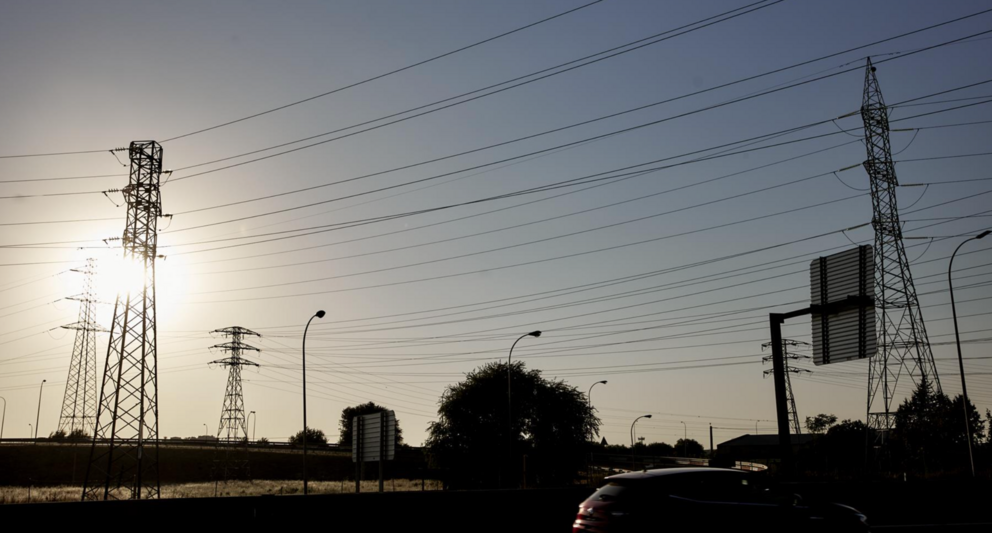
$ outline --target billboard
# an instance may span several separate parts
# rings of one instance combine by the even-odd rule
[[[855,306],[837,307],[825,313],[817,312],[817,307],[840,304],[853,297],[858,297],[864,302],[874,302],[874,268],[873,247],[865,245],[814,260],[810,266],[813,348],[814,364],[821,365],[868,358],[873,356],[877,350],[875,312],[873,304],[869,303]]]
[[[364,462],[386,460],[393,460],[395,455],[396,433],[396,420],[394,411],[390,410],[372,414],[354,417],[352,421],[353,436],[352,449],[353,462]]]

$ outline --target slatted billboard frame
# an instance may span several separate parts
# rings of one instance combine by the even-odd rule
[[[368,462],[384,460],[393,460],[395,456],[396,434],[396,420],[394,411],[388,411],[353,417],[352,422],[353,435],[352,452],[353,462]]]
[[[875,311],[873,305],[861,305],[831,313],[812,313],[812,328],[814,363],[820,365],[870,358],[877,350]],[[859,297],[864,301],[874,301],[874,264],[873,249],[870,245],[859,247],[816,259],[810,264],[811,290],[811,303],[813,308],[838,303],[850,297]]]

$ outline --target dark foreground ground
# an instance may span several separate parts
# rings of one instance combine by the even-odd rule
[[[284,526],[300,524],[323,526],[337,531],[500,532],[508,533],[537,532],[568,532],[578,505],[591,491],[585,488],[527,490],[385,493],[302,496],[274,496],[121,502],[86,502],[10,505],[0,507],[0,523],[80,523],[153,524],[157,526],[214,526],[242,522]],[[910,483],[801,483],[784,485],[808,501],[831,501],[851,505],[866,514],[877,531],[990,531],[987,503],[992,491],[992,484],[986,482],[942,481]],[[743,524],[741,531],[761,531],[760,526]]]

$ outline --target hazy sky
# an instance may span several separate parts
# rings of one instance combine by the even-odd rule
[[[421,444],[443,388],[486,361],[502,359],[516,336],[542,328],[542,338],[521,340],[513,357],[584,390],[602,378],[592,397],[608,442],[628,443],[630,421],[649,412],[637,429],[649,441],[675,442],[684,432],[706,444],[711,422],[718,443],[743,433],[774,430],[773,382],[762,377],[761,344],[768,340],[767,314],[808,304],[808,261],[852,244],[840,233],[695,267],[609,284],[605,282],[736,254],[868,223],[872,216],[860,134],[864,56],[880,61],[877,76],[889,104],[992,79],[989,35],[919,53],[905,53],[992,29],[991,13],[718,90],[497,148],[314,190],[226,207],[216,207],[402,167],[594,119],[845,50],[990,8],[986,1],[788,1],[552,77],[430,114],[280,156],[185,179],[180,178],[309,144],[305,143],[175,172],[162,190],[163,211],[176,216],[161,223],[158,310],[161,436],[216,433],[226,379],[207,347],[222,341],[207,332],[234,324],[260,332],[260,371],[245,371],[245,409],[257,411],[257,435],[281,441],[302,427],[299,361],[303,325],[318,308],[328,312],[308,334],[309,422],[335,438],[341,408],[371,400],[395,409],[408,443]],[[107,150],[145,139],[162,141],[343,87],[578,7],[583,0],[352,0],[331,2],[5,2],[0,25],[0,156],[100,149],[94,154],[0,159],[0,244],[53,243],[44,248],[0,248],[0,394],[8,400],[5,437],[26,437],[43,380],[40,435],[56,429],[73,339],[73,332],[50,328],[76,321],[77,303],[61,299],[81,291],[82,276],[65,271],[91,256],[108,266],[118,251],[100,241],[121,234],[125,213],[120,195],[99,193],[126,185],[126,170]],[[744,1],[607,0],[561,18],[400,73],[238,124],[163,143],[165,168],[180,169],[354,126],[566,63],[747,5]],[[947,258],[962,239],[919,239],[973,234],[992,225],[990,218],[947,219],[989,211],[988,156],[897,163],[899,182],[936,184],[899,189],[907,247],[945,392],[960,391],[946,283]],[[297,237],[295,233],[233,239],[380,217],[479,199],[659,160],[686,162],[698,151],[834,118],[838,120],[745,147],[754,148],[815,136],[823,137],[654,172]],[[988,152],[992,128],[992,110],[988,103],[893,123],[893,128],[952,127],[892,133],[896,161]],[[800,414],[864,418],[867,377],[864,361],[818,368],[793,382]],[[962,339],[986,340],[990,328],[989,241],[970,243],[955,262]],[[894,108],[892,120],[986,101],[992,82]],[[852,72],[590,142],[565,145],[847,69]],[[969,392],[982,411],[992,406],[992,360],[968,360]],[[809,340],[809,320],[796,319],[785,328],[788,339]],[[988,343],[965,343],[965,358],[988,357]],[[61,181],[4,183],[14,180],[103,175],[108,177]],[[870,226],[847,233],[856,242],[871,242]],[[106,334],[100,336],[99,370],[106,360]],[[441,175],[447,176],[379,192],[370,191]],[[100,323],[110,325],[111,306],[101,306]],[[462,171],[543,150],[540,155]],[[96,219],[58,224],[11,224]]]

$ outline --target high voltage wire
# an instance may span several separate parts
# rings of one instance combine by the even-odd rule
[[[160,142],[167,142],[214,130],[262,116],[349,89],[441,59],[499,39],[573,13],[599,3],[604,0],[594,0],[594,1],[509,31],[409,65],[330,91],[235,120],[166,139]],[[9,155],[0,155],[0,159],[26,158],[103,153],[109,151],[105,149],[95,150]]]
[[[172,231],[167,233],[172,233],[214,226],[226,223],[239,222],[245,220],[263,217],[315,206],[341,200],[348,199],[393,189],[440,178],[463,172],[474,170],[519,159],[592,141],[640,129],[678,118],[721,107],[771,93],[795,87],[803,84],[810,83],[824,79],[825,76],[797,84],[781,88],[763,92],[758,94],[733,100],[658,120],[636,126],[615,131],[537,151],[489,163],[425,178],[406,182],[390,186],[336,198],[320,202],[311,203],[289,208],[251,216],[238,218],[220,222],[190,227]],[[370,177],[377,174],[366,175],[299,190],[293,192],[300,192],[353,181]],[[972,106],[988,103],[987,101],[976,104],[969,104],[949,109],[926,113],[892,121],[896,122],[910,119]],[[828,122],[827,120],[798,127],[796,129],[803,129]],[[251,200],[230,204],[224,206],[233,205],[237,205],[257,200]],[[985,81],[970,85],[967,87],[992,82],[992,80]],[[700,150],[700,151],[683,154],[683,156],[691,155],[708,150]],[[789,131],[784,130],[766,135],[775,135]],[[854,71],[859,69],[850,69],[838,74]],[[275,197],[270,195],[259,199],[267,199]],[[722,145],[711,149],[721,148],[728,145]],[[950,91],[943,91],[935,94],[943,94]],[[214,208],[204,208],[196,211],[201,211]],[[187,214],[195,211],[188,211],[180,214]],[[642,166],[653,162],[648,162],[638,166]],[[655,162],[660,162],[666,159],[652,161]],[[287,193],[284,193],[276,196],[281,196]],[[992,29],[988,31],[992,34]],[[951,90],[960,90],[961,88]],[[671,159],[679,156],[673,156]]]
[[[479,255],[483,253],[487,253],[490,251],[482,251],[464,255],[392,267],[357,273],[347,274],[314,279],[263,286],[211,291],[205,291],[197,293],[191,293],[192,296],[225,292],[245,290],[251,290],[271,288],[306,283],[324,281],[341,278],[393,270],[415,266],[434,263],[451,259]],[[864,195],[859,195],[814,205],[763,216],[697,230],[655,238],[644,241],[637,241],[640,243],[653,242],[673,237],[686,235],[742,223],[790,213],[798,211],[851,199],[859,197]],[[528,264],[531,264],[575,256],[577,254],[571,254],[566,256],[504,266],[486,269],[486,271],[495,270]],[[628,244],[615,246],[592,251],[582,252],[577,255],[581,255],[620,248],[633,245],[638,243],[628,243]],[[293,296],[292,294],[258,299],[284,298]],[[985,192],[963,198],[966,199],[986,194],[992,193],[992,191]],[[357,290],[357,288],[350,289],[341,289],[327,292],[342,292],[350,290]],[[956,199],[936,205],[945,205],[962,199]],[[560,237],[553,237],[528,243],[541,242]],[[467,275],[463,273],[450,275],[443,277],[453,277],[459,275]],[[323,292],[317,292],[313,293],[308,293],[305,295],[318,294],[323,294]],[[398,282],[397,284],[411,283],[412,281]],[[589,232],[591,230],[585,230],[574,234]],[[509,246],[514,247],[521,246],[521,244]],[[188,302],[191,303],[205,303],[203,302]],[[926,209],[928,209],[937,206],[931,206]],[[496,249],[501,250],[507,247]],[[439,279],[436,277],[429,279]]]
[[[359,290],[370,288],[390,286],[461,276],[547,262],[619,249],[697,233],[768,218],[812,208],[828,205],[864,196],[865,195],[857,195],[780,212],[705,228],[639,241],[571,254],[499,267],[492,267],[476,271],[406,281],[380,285],[314,292],[303,295],[284,295],[258,299],[270,299],[283,298]],[[363,275],[367,273],[374,273],[427,263],[427,262],[397,267],[392,267],[371,271],[307,280],[306,283]],[[204,301],[187,303],[215,303],[239,301],[244,300],[220,300],[210,302]],[[269,287],[254,287],[234,290],[250,290]],[[191,295],[211,293],[210,292],[191,293]]]
[[[377,332],[399,329],[426,327],[505,317],[544,311],[597,303],[618,299],[624,299],[633,296],[639,296],[665,290],[684,288],[688,286],[716,281],[738,276],[754,274],[756,272],[747,272],[742,274],[738,274],[691,283],[681,284],[677,282],[662,285],[654,288],[640,289],[626,293],[622,293],[539,308],[515,311],[502,314],[468,318],[437,323],[411,325],[402,327],[382,328],[378,324],[372,329],[360,329],[341,332],[345,334]],[[808,273],[805,269],[780,275],[745,282],[719,288],[714,290],[723,290],[789,276]],[[704,291],[678,297],[695,296],[713,291]],[[923,276],[917,279],[924,279],[943,274],[936,274],[929,276]],[[989,263],[977,266],[962,270],[984,267]],[[571,327],[563,329],[576,329],[576,327]],[[316,334],[314,338],[323,338]],[[667,325],[663,327],[673,327],[673,325]],[[337,336],[332,338],[337,341]]]
[[[756,79],[840,55],[896,39],[904,37],[962,20],[984,14],[992,10],[986,10],[977,13],[896,36],[824,56],[767,72],[691,93],[620,113],[622,114],[674,101]],[[200,166],[245,156],[305,141],[351,129],[401,115],[467,96],[516,81],[523,79],[578,62],[628,46],[642,41],[634,41],[636,42],[589,56],[567,63],[533,73],[494,85],[435,102],[369,121],[307,138],[247,153],[193,166]],[[388,123],[333,139],[323,141],[281,153],[269,155],[262,158],[187,176],[178,179],[184,179],[251,163],[290,153],[336,140],[379,128],[444,109],[504,91],[566,72],[618,55],[632,51],[647,45],[643,45],[640,47],[628,50],[581,65],[505,88],[484,95],[419,114],[396,121]],[[677,31],[683,28],[678,28],[670,31]],[[648,44],[654,44],[662,41],[656,41]],[[757,9],[762,9],[770,6],[764,6]],[[658,35],[663,35],[671,32],[666,32]],[[702,28],[696,28],[691,31]]]
[[[769,1],[768,0],[742,7],[646,38],[553,67],[473,91],[382,117],[329,132],[272,147],[196,165],[184,169],[196,167],[254,154],[329,135],[398,116],[484,91],[559,68],[656,38],[656,40],[575,66],[465,100],[352,133],[278,153],[265,156],[252,160],[177,178],[172,181],[179,181],[194,177],[229,169],[299,151],[409,120],[483,98],[593,64],[717,24],[778,4],[785,0],[778,0],[742,13],[733,13]],[[702,23],[725,16],[725,18],[701,25]]]
[[[465,220],[535,204],[609,185],[617,182],[608,181],[584,188],[504,207],[415,227],[330,243],[275,252],[230,258],[185,263],[190,266],[264,257],[345,244],[409,232]],[[810,152],[764,165],[718,177],[708,181],[715,181],[766,168],[824,152],[851,144],[857,141],[853,141]],[[646,171],[616,181],[618,182],[648,175],[652,171]],[[685,187],[691,187],[696,185],[691,184]],[[699,182],[700,185],[708,182]]]
[[[608,336],[655,330],[661,328],[672,327],[670,325],[652,327],[591,335],[581,339],[572,339],[542,343],[540,351],[536,347],[522,352],[521,357],[557,357],[560,353],[591,348],[597,348],[617,345],[699,337],[705,337],[720,334],[737,333],[755,331],[766,331],[764,327],[730,330],[723,326],[685,333],[680,333],[644,339],[589,345],[585,347],[579,346],[571,346],[563,348],[548,350],[544,347],[557,344],[567,343]],[[759,342],[763,339],[754,339],[745,341],[739,341],[659,348],[654,348],[655,351],[660,350],[679,349],[737,344],[748,342]],[[445,355],[431,355],[427,356],[380,361],[370,364],[377,366],[385,363],[387,365],[407,360],[438,359],[448,357]],[[460,355],[476,355],[488,353],[503,353],[501,349],[478,351]],[[735,327],[754,325],[764,325],[766,320],[759,321],[736,325]],[[744,298],[745,299],[764,296],[780,291],[774,291],[770,293],[764,293]],[[551,322],[570,319],[575,317],[567,317],[562,319],[555,319]],[[971,287],[978,285],[987,286],[988,282],[980,284],[967,285]],[[799,290],[807,287],[797,287],[791,290]],[[586,315],[600,314],[602,312],[594,312]],[[352,350],[361,350],[362,348],[352,348]],[[777,305],[768,307],[777,307],[782,304]],[[497,328],[498,329],[512,329],[510,328]],[[414,347],[422,347],[422,344]],[[722,333],[713,333],[715,331]]]
[[[194,302],[186,302],[191,304],[200,303],[218,303],[263,300],[307,296],[320,294],[361,290],[443,279],[540,263],[579,256],[626,247],[633,246],[684,235],[752,221],[838,202],[860,197],[864,195],[858,195],[823,203],[744,220],[680,234],[676,234],[589,251],[550,258],[467,272],[389,283],[367,286],[299,294],[241,299]],[[743,252],[727,257],[737,257],[756,253],[825,236],[843,232],[847,230],[836,230],[829,232],[747,252]],[[982,193],[970,195],[924,208],[917,209],[916,212],[991,193],[992,191],[987,191]]]
[[[352,319],[338,320],[334,323],[342,323],[375,320],[446,311],[523,299],[524,301],[493,306],[469,311],[465,311],[416,319],[410,319],[398,321],[402,322],[437,318],[459,314],[463,312],[474,312],[512,305],[560,297],[565,295],[588,291],[656,276],[662,274],[702,266],[699,264],[692,264],[681,267],[668,268],[596,282],[547,291],[538,292],[514,297],[503,298],[481,302],[418,311]],[[812,256],[844,248],[845,244],[817,251],[731,270],[697,278],[702,279],[719,275],[773,264],[788,260]],[[347,326],[340,328],[329,328],[325,326],[320,326],[317,331],[325,330],[346,329],[350,327],[369,327],[367,326]],[[298,328],[299,326],[295,324],[287,326],[276,326],[261,329],[271,329]],[[987,251],[987,248],[962,253],[961,256]],[[718,258],[709,262],[715,262],[737,257],[737,253],[725,258]],[[924,245],[923,244],[909,245],[908,249]],[[937,259],[922,262],[927,264]],[[792,264],[798,264],[805,261],[800,261]],[[383,324],[374,324],[370,326],[377,326]]]
[[[595,314],[600,314],[604,312],[607,312],[622,309],[624,308],[618,308],[609,310],[590,313],[588,313],[581,315],[573,315],[573,316],[556,319],[556,321],[565,320],[579,317],[583,316],[587,316]],[[618,320],[623,320],[631,318],[628,317],[624,319],[616,319],[609,321],[603,321],[606,322],[614,322]],[[721,301],[723,302],[718,302],[711,304],[706,305],[714,305],[717,303],[727,303],[730,301]],[[798,290],[804,287],[796,287],[788,290]],[[766,295],[767,293],[756,295],[759,296]],[[508,329],[506,328],[496,328],[496,330],[503,329]],[[683,309],[675,310],[673,311],[678,311],[685,310]],[[651,313],[651,315],[657,314],[659,313]],[[656,302],[647,302],[650,303],[658,303]],[[485,331],[493,331],[491,330],[482,330]],[[931,275],[926,277],[932,277]],[[739,298],[735,300],[741,300]],[[665,326],[670,327],[671,325]],[[474,333],[479,333],[478,331]]]
[[[604,137],[601,135],[574,142],[502,160],[442,174],[358,193],[269,212],[179,229],[170,231],[165,233],[176,233],[269,216],[372,194],[427,181],[510,161],[594,140]],[[581,185],[590,181],[582,181],[612,173],[624,171],[651,164],[660,163],[732,146],[734,145],[801,130],[828,123],[831,120],[824,120],[737,141],[642,163],[565,181],[508,194],[520,194],[546,191],[558,185],[575,184]],[[703,156],[697,159],[673,164],[655,169],[642,169],[637,172],[645,172],[653,170],[659,170],[757,151],[835,135],[840,132],[834,132],[770,145],[762,147],[729,152],[717,155]],[[978,104],[967,105],[904,118],[892,121],[892,123],[937,113],[947,112]],[[482,201],[502,199],[509,195],[498,195]],[[438,208],[443,209],[467,205],[467,202],[448,207]],[[422,214],[434,210],[412,212],[411,215]],[[618,176],[614,176],[603,179],[612,179]],[[991,103],[991,100],[979,104]],[[361,223],[365,221],[357,221],[351,223]],[[332,226],[338,226],[345,223],[340,223]],[[992,83],[991,79],[984,83]],[[375,219],[370,222],[379,221]],[[605,135],[612,135],[616,132]]]
[[[591,2],[500,34],[412,64],[400,68],[310,97],[234,120],[165,139],[163,143],[180,139],[232,125],[308,102],[387,77],[470,49],[539,25],[581,10],[599,3],[604,0],[596,0]]]
[[[832,173],[828,172],[744,193],[711,201],[662,212],[626,221],[563,235],[571,236],[610,228],[651,219],[711,205],[796,184],[831,175]],[[642,196],[636,198],[595,207],[580,211],[488,231],[403,247],[391,250],[402,250],[455,241],[508,230],[519,228],[587,213],[650,198],[685,188],[685,187]],[[387,251],[376,251],[328,259],[307,262],[302,264],[312,264],[380,254]],[[277,267],[267,267],[253,268],[244,270],[253,270],[279,268],[286,266],[298,266],[294,265],[281,265]],[[562,237],[554,237],[533,242],[541,242]]]

